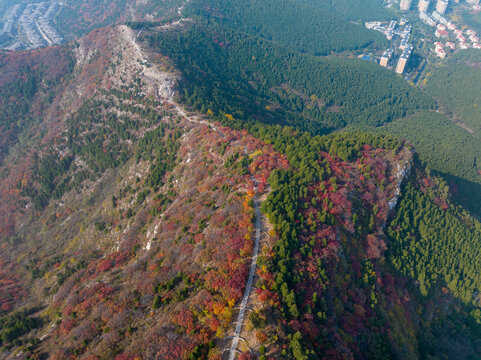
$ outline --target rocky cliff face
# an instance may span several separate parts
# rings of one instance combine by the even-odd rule
[[[394,210],[397,204],[399,198],[401,194],[401,189],[403,181],[407,178],[406,177],[410,174],[412,166],[412,158],[408,160],[407,160],[402,164],[397,164],[397,171],[395,177],[397,181],[397,184],[396,189],[394,193],[394,196],[390,199],[388,203],[390,212]]]

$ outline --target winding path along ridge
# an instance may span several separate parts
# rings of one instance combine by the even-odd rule
[[[257,259],[258,254],[260,245],[261,225],[261,217],[259,205],[259,201],[257,195],[257,185],[255,189],[256,193],[254,198],[255,218],[255,243],[253,255],[247,282],[244,294],[240,306],[240,310],[237,318],[234,335],[230,349],[229,360],[234,360],[235,358],[236,352],[242,329],[246,308],[249,298],[252,287],[256,269]]]
[[[255,215],[255,242],[252,260],[246,286],[241,303],[240,304],[234,334],[229,352],[229,360],[234,360],[236,355],[237,348],[240,338],[247,306],[253,283],[256,270],[258,253],[260,248],[261,226],[261,216],[258,196],[257,193],[257,184],[255,187],[254,205]],[[176,109],[177,113],[189,121],[192,122],[206,125],[219,133],[223,138],[225,134],[213,124],[196,116],[189,116],[181,105],[173,101],[173,96],[170,96],[168,100]],[[132,32],[130,38],[140,59],[144,74],[147,75],[146,72],[145,59],[142,51],[135,40],[142,33],[140,32],[135,36]]]

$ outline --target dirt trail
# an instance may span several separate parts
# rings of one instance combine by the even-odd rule
[[[170,72],[162,71],[154,64],[149,64],[149,59],[144,54],[136,40],[142,31],[137,33],[127,26],[121,25],[119,28],[124,41],[129,45],[126,51],[125,57],[128,57],[128,61],[132,67],[136,68],[142,76],[148,91],[153,93],[160,98],[166,99],[170,102],[173,102],[173,98],[175,94],[175,85],[177,81],[177,75]]]

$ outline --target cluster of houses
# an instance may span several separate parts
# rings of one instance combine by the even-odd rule
[[[382,32],[388,40],[392,40],[396,37],[400,37],[399,48],[402,52],[398,60],[395,70],[397,73],[402,74],[409,58],[413,50],[413,45],[409,43],[410,38],[411,36],[412,26],[408,24],[406,19],[401,19],[399,25],[404,28],[398,28],[398,21],[393,20],[387,23],[379,22],[366,22],[365,24],[366,28],[376,30]],[[394,49],[390,48],[385,50],[379,62],[381,66],[388,67],[395,53]]]
[[[443,59],[447,56],[445,50],[447,48],[454,50],[457,48],[462,49],[466,49],[470,48],[477,49],[481,49],[481,45],[478,37],[475,31],[471,29],[467,29],[463,30],[459,29],[452,23],[438,13],[434,12],[432,18],[436,20],[435,27],[436,25],[435,35],[437,38],[444,39],[448,39],[454,37],[457,41],[457,46],[453,41],[448,41],[444,44],[440,41],[435,42],[435,47],[434,51],[437,56]],[[449,33],[452,32],[452,35]]]

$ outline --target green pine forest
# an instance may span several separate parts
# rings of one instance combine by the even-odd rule
[[[293,50],[314,55],[327,55],[333,52],[340,52],[364,49],[369,46],[380,48],[387,46],[387,42],[382,34],[370,31],[359,25],[364,20],[375,18],[389,18],[390,14],[375,2],[365,1],[358,1],[354,6],[351,2],[345,1],[335,2],[326,0],[318,1],[309,0],[305,1],[283,0],[279,1],[269,0],[265,1],[253,0],[244,1],[240,0],[229,1],[223,0],[208,1],[204,0],[195,0],[190,3],[187,10],[187,16],[199,16],[217,21],[237,30],[279,43]],[[351,22],[359,20],[358,24]]]

